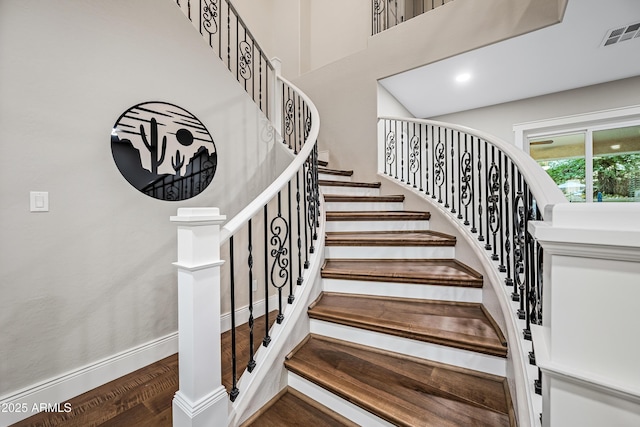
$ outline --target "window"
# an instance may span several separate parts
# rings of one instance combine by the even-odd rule
[[[517,141],[546,171],[563,192],[570,202],[640,202],[640,107],[631,107],[626,109],[594,113],[514,126]]]

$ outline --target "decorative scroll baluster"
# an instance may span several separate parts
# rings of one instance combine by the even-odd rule
[[[520,307],[517,312],[518,319],[524,319],[525,315],[524,304],[519,295],[524,292],[524,281],[523,276],[525,272],[525,236],[526,204],[522,187],[522,175],[518,172],[516,199],[514,201],[514,210],[513,214],[514,222],[514,260],[515,264],[514,271],[514,289],[511,296],[513,301],[517,302],[520,301]]]
[[[396,159],[395,154],[395,148],[396,144],[395,131],[391,130],[391,126],[389,122],[389,128],[387,131],[386,121],[385,123],[385,158],[385,173],[386,171],[386,166],[389,165],[389,170],[388,175],[391,175],[392,166],[395,162]],[[397,173],[396,176],[397,179]]]
[[[289,226],[286,219],[282,215],[282,207],[281,192],[279,192],[277,198],[277,216],[272,219],[270,225],[270,242],[272,247],[270,254],[273,260],[270,270],[270,276],[271,284],[277,289],[278,295],[278,314],[275,321],[279,324],[284,320],[282,301],[283,298],[282,291],[289,278],[288,265],[289,267],[288,250],[285,246],[289,236]]]
[[[505,286],[513,286],[512,269],[512,265],[513,259],[512,254],[511,237],[514,233],[513,223],[511,220],[511,212],[515,207],[515,183],[510,184],[506,175],[505,178],[505,192],[507,201],[506,206],[505,219],[506,223],[505,230],[506,269]],[[506,168],[505,174],[509,174],[508,170],[510,165],[512,179],[515,179],[514,171],[515,167],[512,161],[508,160],[508,166],[504,167]],[[511,203],[508,202],[510,196]]]
[[[497,254],[497,234],[500,230],[500,212],[499,199],[501,191],[500,184],[500,172],[498,164],[495,161],[495,152],[494,147],[491,147],[491,164],[488,173],[488,228],[491,232],[492,236],[492,244],[490,244],[488,238],[485,247],[488,250],[493,250],[492,260],[498,260],[499,258]]]
[[[434,185],[438,187],[438,203],[443,203],[442,192],[442,187],[445,183],[445,179],[446,179],[444,167],[445,163],[445,146],[442,142],[441,137],[441,130],[438,126],[438,139],[435,147],[434,160]],[[433,198],[435,198],[435,188],[434,193]]]
[[[315,193],[313,187],[314,180],[313,173],[313,153],[307,161],[306,172],[306,188],[307,192],[306,194],[307,206],[306,217],[311,239],[310,238],[309,253],[315,253],[314,240],[313,235],[315,228],[315,214],[316,210],[315,203]]]
[[[461,191],[460,196],[460,200],[464,209],[464,225],[466,226],[470,225],[469,218],[469,206],[473,204],[473,195],[471,182],[472,180],[472,154],[468,149],[468,145],[467,134],[464,137],[464,152],[460,160],[460,185]],[[461,219],[463,218],[462,211],[457,218]]]
[[[415,124],[414,126],[414,132],[411,138],[409,143],[410,149],[409,168],[409,172],[413,175],[413,187],[418,189],[416,174],[418,174],[421,169],[421,160],[420,141],[420,137],[415,134]]]

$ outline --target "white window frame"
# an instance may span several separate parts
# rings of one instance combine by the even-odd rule
[[[513,127],[515,138],[515,145],[527,153],[530,153],[529,140],[535,138],[543,138],[550,135],[581,133],[585,133],[585,160],[592,160],[593,154],[593,132],[612,128],[633,126],[640,125],[640,105],[632,106],[562,117],[516,124]],[[586,179],[585,197],[587,202],[593,202],[593,179]],[[586,161],[585,166],[585,178],[593,176],[592,161]]]

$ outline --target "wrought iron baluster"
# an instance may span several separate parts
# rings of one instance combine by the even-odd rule
[[[423,164],[427,161],[422,158],[423,154],[421,148],[421,144],[423,132],[423,127],[420,123],[418,126],[418,146],[417,148],[419,153],[420,165],[418,173],[420,178],[420,184],[419,191],[423,191],[424,186],[423,185]]]
[[[505,177],[505,191],[507,199],[505,217],[506,222],[505,231],[506,266],[506,271],[505,286],[513,286],[512,272],[514,259],[513,253],[515,248],[515,241],[513,247],[510,240],[514,233],[514,225],[511,220],[512,214],[511,212],[516,209],[515,192],[515,181],[509,183],[507,177]],[[508,166],[506,168],[511,170],[510,176],[513,181],[515,178],[514,170],[516,166],[514,164],[509,158],[507,161]],[[508,200],[512,200],[509,204]]]
[[[315,204],[315,194],[313,182],[314,181],[313,172],[313,153],[311,153],[307,161],[306,178],[306,192],[307,208],[306,215],[310,236],[310,240],[309,253],[313,254],[315,252],[314,241],[313,235],[315,228],[315,213],[316,209]]]
[[[479,230],[478,241],[484,241],[483,230],[483,212],[482,208],[483,204],[482,191],[483,186],[482,173],[482,152],[483,144],[486,150],[486,146],[480,138],[477,138],[477,148],[478,146],[477,155],[478,153],[477,162],[478,180],[477,184],[478,194],[478,222]]]
[[[465,133],[464,140],[464,152],[460,161],[461,190],[460,199],[464,208],[464,226],[470,226],[469,215],[469,206],[473,206],[473,194],[471,182],[473,178],[472,169],[472,154],[468,148],[468,135]],[[462,213],[460,211],[459,219],[463,218]]]
[[[230,71],[231,71],[231,18],[230,3],[227,2],[227,66]]]
[[[397,143],[394,147],[395,153],[394,151],[395,165],[395,179],[398,179],[398,157],[397,150],[398,150],[397,145]],[[396,139],[398,136],[398,121],[394,121],[394,135],[396,135]],[[399,135],[399,136],[402,141],[402,135]],[[400,152],[400,155],[402,155],[402,152]]]
[[[302,242],[301,219],[301,209],[300,202],[301,198],[300,191],[300,169],[296,173],[296,205],[297,227],[297,245],[298,267],[298,274],[297,285],[302,285],[303,281],[302,272]]]
[[[463,219],[462,210],[462,171],[463,173],[462,166],[461,143],[461,137],[460,132],[457,132],[457,146],[456,159],[459,166],[460,164],[460,168],[452,169],[457,171],[457,176],[458,178],[457,183],[460,194],[458,197],[458,213],[457,217],[459,220]]]
[[[517,187],[516,197],[514,200],[514,210],[513,214],[514,228],[514,289],[511,296],[513,301],[517,302],[520,301],[520,306],[517,313],[519,319],[524,319],[525,315],[524,304],[519,295],[524,292],[524,282],[523,275],[525,271],[525,232],[526,212],[527,208],[522,186],[523,177],[518,170],[516,179]]]
[[[413,187],[418,189],[416,174],[419,174],[419,170],[421,169],[421,164],[420,137],[416,133],[416,125],[414,122],[412,135],[409,142],[410,155],[409,162],[409,171],[413,176]]]
[[[252,225],[252,219],[248,219],[248,259],[247,261],[249,270],[248,271],[248,282],[249,304],[248,308],[249,312],[248,327],[249,325],[249,360],[247,366],[247,371],[252,372],[256,365],[256,362],[254,358],[254,317],[253,313],[254,309],[253,304],[253,248]]]
[[[455,143],[454,132],[455,131],[451,130],[451,135],[450,139],[451,143],[450,156],[450,171],[451,193],[451,213],[456,213],[455,204],[455,197],[456,193],[455,188],[455,170],[456,172],[455,163]]]
[[[429,184],[430,180],[429,175],[429,126],[425,124],[424,126],[425,144],[425,158],[424,162],[425,166],[425,195],[430,196],[429,189]]]
[[[271,340],[269,333],[269,267],[268,269],[269,263],[268,256],[269,258],[268,243],[268,207],[266,204],[263,209],[264,235],[264,282],[265,304],[265,335],[263,339],[263,346],[266,347],[270,344]]]
[[[392,129],[391,121],[386,121],[385,124],[385,173],[387,165],[389,165],[389,170],[388,175],[391,175],[391,171],[396,160],[395,152],[396,140],[395,133]],[[389,128],[387,131],[387,123]],[[397,173],[396,178],[397,180]]]
[[[288,272],[289,286],[289,290],[288,303],[291,304],[293,303],[295,299],[293,289],[293,279],[292,246],[292,240],[290,237],[288,240],[288,256],[289,254],[288,263],[289,270]],[[291,224],[292,218],[292,210],[291,185],[291,181],[290,179],[287,185],[288,189],[287,193],[288,195],[288,221],[287,219],[288,224]]]
[[[500,210],[498,213],[500,216],[500,264],[497,269],[502,273],[508,271],[504,264],[504,238],[505,230],[509,229],[508,223],[504,227],[504,220],[509,216],[509,206],[508,208],[509,198],[507,195],[509,194],[509,168],[506,168],[505,157],[502,151],[498,151],[498,158],[499,170],[504,170],[504,179],[500,188]]]
[[[446,177],[444,168],[445,162],[445,144],[442,143],[441,136],[441,129],[442,128],[438,127],[438,139],[435,147],[434,158],[434,183],[438,188],[438,203],[443,203],[442,192],[442,187],[445,183]],[[435,193],[434,196],[435,199]]]
[[[523,332],[524,338],[531,341],[531,332],[530,328],[531,322],[531,313],[533,301],[531,301],[531,294],[535,285],[535,271],[537,267],[535,264],[535,242],[527,230],[528,221],[535,219],[535,215],[533,197],[525,181],[525,193],[528,205],[527,208],[527,214],[525,222],[525,246],[526,250],[525,263],[525,272],[526,276],[525,283],[525,294],[520,296],[523,299],[526,306],[525,311],[525,328]]]
[[[405,137],[406,133],[404,130],[405,123],[401,122],[400,123],[401,130],[400,135],[400,139],[401,143],[400,150],[400,166],[401,178],[401,182],[405,182],[404,179],[404,172],[405,168],[404,166],[405,152],[404,148],[405,144]]]
[[[487,236],[485,247],[486,250],[492,250],[491,241],[491,214],[490,210],[491,196],[491,188],[490,190],[491,182],[490,178],[491,174],[491,166],[489,163],[489,159],[488,155],[489,151],[489,144],[484,140],[485,150],[485,164],[487,168],[487,172],[485,178],[485,188],[486,192],[485,209],[485,224]]]
[[[288,264],[288,251],[286,245],[289,235],[289,226],[286,220],[282,215],[282,195],[280,190],[277,196],[277,215],[270,221],[270,242],[272,247],[270,254],[273,260],[270,270],[270,278],[272,286],[276,288],[278,293],[278,314],[275,321],[279,324],[284,320],[283,307],[283,296],[282,291],[289,279]]]
[[[235,304],[235,282],[234,278],[235,274],[234,261],[234,241],[232,235],[229,241],[230,261],[230,298],[231,306],[230,310],[231,324],[231,347],[232,369],[232,388],[230,392],[230,398],[233,403],[239,394],[239,390],[237,387],[237,358],[235,313],[236,309]]]

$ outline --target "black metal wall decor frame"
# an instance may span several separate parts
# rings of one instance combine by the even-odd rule
[[[191,198],[199,194],[211,183],[217,169],[217,151],[212,137],[201,121],[188,111],[173,104],[161,102],[145,102],[127,109],[114,124],[111,135],[111,147],[114,160],[123,177],[134,187],[144,194],[160,200],[177,201]]]

